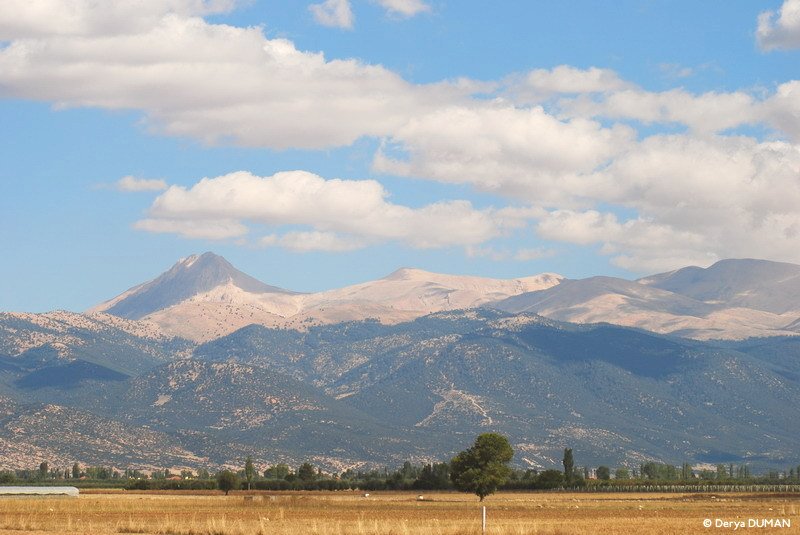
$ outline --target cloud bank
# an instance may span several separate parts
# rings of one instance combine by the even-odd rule
[[[564,65],[518,73],[491,81],[447,80],[431,84],[413,84],[389,69],[354,59],[327,59],[322,53],[298,50],[290,40],[266,37],[262,29],[208,23],[202,17],[237,7],[234,1],[173,0],[144,6],[131,0],[110,3],[13,0],[0,5],[0,40],[9,41],[0,51],[0,96],[52,102],[56,106],[141,110],[146,126],[156,133],[192,138],[207,143],[256,147],[317,149],[346,146],[365,136],[380,142],[371,164],[375,173],[468,186],[501,206],[479,210],[466,201],[444,199],[418,208],[390,203],[388,192],[375,180],[335,180],[297,171],[265,177],[239,173],[202,180],[190,188],[172,187],[159,195],[137,229],[211,239],[252,238],[264,245],[298,250],[346,251],[392,241],[416,248],[462,246],[485,256],[535,258],[558,242],[592,246],[620,266],[639,272],[673,268],[688,263],[707,264],[721,257],[751,256],[800,262],[800,80],[781,80],[773,90],[693,93],[679,87],[660,92],[643,88],[607,68]],[[756,37],[765,50],[799,46],[800,0],[787,0],[778,12],[761,14]],[[512,232],[531,240],[527,253],[495,255],[492,240]],[[329,0],[315,5],[340,28],[353,23],[342,7],[350,3]],[[409,17],[429,8],[424,2],[387,0],[380,5]]]
[[[282,233],[270,232],[258,240],[259,245],[284,247],[298,251],[346,251],[384,242],[398,242],[413,248],[427,249],[483,243],[522,223],[517,215],[489,209],[478,210],[465,200],[443,201],[415,208],[391,203],[383,186],[374,180],[356,180],[326,179],[306,171],[289,171],[261,178],[247,172],[238,172],[212,178],[204,178],[190,188],[173,186],[155,199],[146,218],[136,223],[134,228],[152,232],[174,233],[190,238],[224,239],[244,236],[251,233],[250,226],[260,225],[271,230],[294,227]]]
[[[39,3],[2,4],[2,20],[19,20],[17,24],[0,25],[0,39],[12,39],[9,45],[0,49],[0,92],[1,96],[53,102],[58,107],[91,107],[142,110],[146,124],[153,132],[194,138],[208,144],[233,144],[242,146],[284,148],[322,148],[347,145],[364,136],[385,136],[416,114],[459,100],[468,90],[455,83],[413,85],[386,68],[353,60],[327,60],[322,53],[298,51],[288,39],[267,39],[260,28],[244,28],[209,23],[193,14],[219,7],[220,2],[171,2],[181,8],[135,11],[140,2],[91,3],[87,0],[62,9],[44,25],[35,23],[41,16]],[[96,21],[119,20],[118,32]],[[58,27],[48,33],[50,23]],[[74,31],[60,28],[75,25]]]

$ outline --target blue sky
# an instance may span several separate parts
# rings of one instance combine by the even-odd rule
[[[800,51],[800,1],[618,1],[612,9],[602,2],[483,2],[431,0],[298,1],[168,0],[140,5],[130,1],[107,3],[11,0],[0,6],[0,262],[0,310],[85,309],[159,273],[183,256],[212,249],[264,282],[296,290],[315,291],[382,277],[401,266],[505,278],[550,271],[573,277],[605,274],[632,278],[689,264],[706,265],[725,257],[754,257],[800,263],[800,82],[795,82]]]

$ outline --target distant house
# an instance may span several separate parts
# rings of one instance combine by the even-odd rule
[[[53,487],[43,486],[39,487],[25,486],[8,486],[4,487],[0,487],[0,496],[70,496],[77,497],[80,491],[75,487]]]

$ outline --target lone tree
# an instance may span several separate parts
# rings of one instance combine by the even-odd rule
[[[313,466],[309,463],[305,461],[297,470],[297,477],[304,482],[311,481],[315,479],[316,472]]]
[[[249,455],[246,459],[244,470],[245,476],[247,483],[247,489],[251,491],[251,484],[254,478],[255,474],[255,468],[252,459]]]
[[[505,483],[511,473],[511,469],[507,466],[513,456],[513,450],[507,439],[503,436],[495,433],[486,433],[478,436],[470,448],[461,452],[452,459],[450,465],[450,477],[456,488],[464,492],[474,492],[482,502],[485,497],[495,492],[497,487]]]
[[[39,478],[42,479],[46,479],[48,476],[49,466],[48,468],[48,464],[45,460],[45,462],[42,462],[39,466]]]
[[[610,480],[610,474],[611,476],[610,468],[606,466],[601,465],[596,469],[596,473],[597,479],[602,480]]]
[[[572,450],[571,448],[564,448],[564,455],[563,460],[565,483],[569,486],[573,482],[574,476],[574,462]]]
[[[235,473],[228,470],[224,470],[216,474],[217,485],[220,490],[224,491],[226,496],[228,495],[229,491],[234,489],[239,486],[238,478]]]

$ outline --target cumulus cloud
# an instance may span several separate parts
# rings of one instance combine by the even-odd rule
[[[395,241],[417,248],[433,248],[479,244],[498,236],[506,229],[519,224],[517,216],[492,210],[477,210],[467,201],[443,201],[416,208],[387,202],[388,192],[375,180],[356,180],[326,179],[305,171],[291,171],[263,177],[244,172],[203,179],[190,188],[172,186],[154,201],[149,211],[148,218],[135,224],[138,229],[157,232],[172,232],[188,237],[226,238],[242,236],[247,233],[247,224],[259,224],[275,228],[289,226],[309,228],[301,231],[291,230],[283,234],[273,233],[261,239],[261,246],[277,245],[300,251],[315,250],[339,251],[356,249],[370,244]]]
[[[762,110],[767,122],[775,128],[789,136],[789,138],[796,142],[800,142],[800,81],[792,81],[779,85],[774,95],[765,101],[762,106]]]
[[[309,6],[309,10],[313,15],[316,22],[324,26],[351,29],[353,25],[354,18],[349,0],[326,0],[318,4],[313,4]]]
[[[248,232],[248,228],[238,221],[227,219],[195,219],[148,218],[135,222],[133,227],[138,230],[159,233],[176,234],[186,238],[195,239],[201,239],[220,240],[245,236]]]
[[[240,0],[164,0],[143,2],[139,0],[115,0],[111,2],[99,2],[95,0],[4,0],[0,5],[0,40],[62,36],[109,36],[146,31],[164,16],[170,14],[185,16],[203,16],[232,10]]]
[[[584,195],[591,195],[595,187],[591,173],[625,150],[635,139],[635,131],[625,126],[606,128],[597,122],[580,118],[562,121],[547,113],[541,107],[519,108],[502,103],[490,104],[467,107],[452,107],[416,117],[397,130],[388,143],[374,158],[373,167],[376,171],[398,175],[432,179],[445,182],[470,184],[481,190],[545,205],[573,202]],[[401,155],[392,155],[392,149],[401,151]]]
[[[602,91],[602,85],[585,84],[587,95],[560,101],[561,113],[555,115],[540,106],[521,107],[502,100],[449,107],[410,120],[382,145],[372,164],[377,172],[470,185],[478,189],[529,203],[526,218],[539,221],[533,228],[541,239],[597,247],[617,265],[637,272],[670,269],[691,263],[704,265],[720,258],[751,256],[800,262],[800,208],[800,149],[795,141],[800,135],[800,81],[781,84],[774,94],[758,99],[744,92],[692,94],[681,89],[655,93],[632,87]],[[723,133],[745,124],[766,124],[783,133],[785,140],[760,141],[752,137]],[[687,133],[641,137],[634,128],[616,122],[633,120],[652,125],[686,125]],[[500,259],[512,257],[489,246],[472,248],[470,255]],[[578,91],[565,84],[559,91]],[[615,212],[634,214],[621,219]]]
[[[53,102],[57,107],[83,106],[143,111],[146,126],[156,132],[218,143],[277,148],[320,148],[346,145],[367,135],[381,144],[373,159],[373,170],[400,176],[464,185],[514,202],[514,207],[478,210],[466,201],[445,200],[417,208],[390,203],[388,194],[377,181],[327,180],[301,171],[261,178],[243,172],[206,179],[187,189],[174,186],[161,193],[137,229],[216,239],[262,236],[262,245],[304,250],[342,251],[389,241],[419,248],[461,246],[493,258],[497,250],[489,241],[534,219],[533,231],[552,241],[596,246],[620,265],[637,271],[672,268],[728,256],[754,256],[800,262],[800,193],[800,125],[800,81],[788,80],[762,95],[744,91],[695,93],[679,88],[655,93],[634,85],[607,68],[558,66],[482,83],[464,80],[422,85],[410,83],[387,68],[351,59],[329,60],[321,53],[298,50],[290,40],[266,38],[262,30],[209,23],[201,17],[236,7],[234,0],[97,1],[13,0],[0,4],[0,59],[0,96]],[[765,49],[797,47],[798,0],[786,0],[779,13],[762,14],[758,40]],[[409,17],[429,6],[425,2],[387,0],[381,5]],[[747,124],[767,128],[764,139],[738,135]],[[327,1],[316,4],[333,16],[344,2]],[[133,179],[121,188],[145,187]],[[520,257],[538,255],[535,247]],[[517,254],[500,251],[505,259]]]
[[[800,147],[786,142],[759,142],[747,137],[717,137],[701,139],[678,135],[648,137],[633,150],[621,156],[603,172],[606,186],[602,200],[635,208],[669,223],[700,227],[718,221],[742,218],[744,223],[756,226],[771,214],[800,212],[800,164]]]
[[[764,50],[787,49],[800,48],[800,0],[785,0],[778,12],[772,11],[765,11],[759,15],[756,36],[759,46]]]
[[[115,183],[118,190],[130,192],[151,191],[161,191],[167,189],[168,185],[163,179],[143,179],[128,175],[122,178]]]
[[[282,235],[272,234],[265,236],[258,243],[264,247],[279,246],[297,252],[323,251],[328,252],[345,252],[359,249],[368,245],[365,241],[348,236],[344,236],[331,232],[309,231],[302,232],[298,231],[291,231]]]
[[[558,104],[568,116],[601,117],[613,119],[630,119],[640,121],[645,124],[673,124],[684,125],[699,133],[713,133],[747,124],[766,123],[766,118],[758,102],[750,95],[742,92],[722,93],[711,92],[699,95],[692,94],[681,89],[677,89],[661,92],[651,92],[638,89],[624,89],[610,94],[599,100],[587,97],[581,97],[573,99],[562,99]]]
[[[565,210],[556,210],[539,222],[537,230],[542,238],[584,245],[599,244],[601,253],[612,256],[612,262],[621,267],[635,271],[658,271],[684,265],[708,265],[719,258],[712,250],[704,251],[704,239],[702,235],[691,231],[685,232],[642,218],[635,218],[620,222],[615,214],[591,210],[580,212]]]
[[[613,70],[594,67],[586,69],[581,69],[566,65],[562,65],[549,69],[536,69],[522,75],[511,76],[505,83],[506,87],[505,91],[516,103],[538,103],[555,95],[576,94],[605,93],[633,87],[631,83],[624,81]]]
[[[404,17],[412,17],[420,13],[430,11],[430,6],[425,2],[421,0],[377,0],[377,3],[386,9],[388,13]]]
[[[632,84],[624,81],[612,70],[593,67],[586,69],[579,69],[566,65],[561,65],[550,70],[540,69],[531,71],[526,78],[527,85],[531,88],[549,93],[581,93],[606,92],[623,89]]]
[[[114,15],[127,25],[125,32],[110,32],[88,23],[87,29],[76,35],[53,30],[50,34],[21,21],[15,33],[24,34],[0,50],[0,96],[49,101],[60,107],[89,106],[110,109],[135,109],[144,111],[147,126],[155,132],[195,138],[210,144],[218,143],[279,148],[318,148],[346,145],[363,136],[385,136],[415,115],[467,97],[470,87],[459,84],[412,85],[388,69],[354,60],[328,60],[320,53],[299,51],[288,39],[267,39],[260,28],[244,28],[210,23],[181,11],[145,9],[143,15],[120,8]],[[75,4],[79,19],[104,20],[117,3],[86,2]],[[6,17],[16,21],[25,14],[35,17],[34,2],[21,4],[21,14]],[[176,4],[211,6],[208,2],[174,0]],[[66,15],[52,18],[62,24],[71,20]]]
[[[744,137],[691,138],[686,136],[653,136],[618,158],[597,179],[607,184],[596,200],[608,206],[622,206],[639,214],[622,221],[612,212],[594,210],[554,210],[539,218],[537,231],[541,238],[584,245],[598,244],[601,252],[611,256],[617,265],[637,272],[670,269],[687,264],[706,265],[720,258],[757,257],[800,262],[800,147],[784,142],[760,142]]]
[[[685,126],[694,134],[706,135],[720,133],[746,125],[761,125],[773,129],[780,135],[786,135],[796,141],[800,139],[799,117],[800,111],[800,81],[791,81],[780,84],[772,94],[755,95],[746,91],[692,93],[681,88],[657,92],[646,90],[622,79],[613,70],[596,68],[582,69],[562,65],[549,70],[541,69],[510,77],[493,90],[508,98],[518,107],[528,104],[547,104],[549,113],[562,120],[571,118],[598,119],[616,121],[636,121],[648,126]],[[662,64],[662,69],[674,71],[674,76],[689,76],[693,70],[676,65]],[[702,64],[701,69],[712,68]]]

